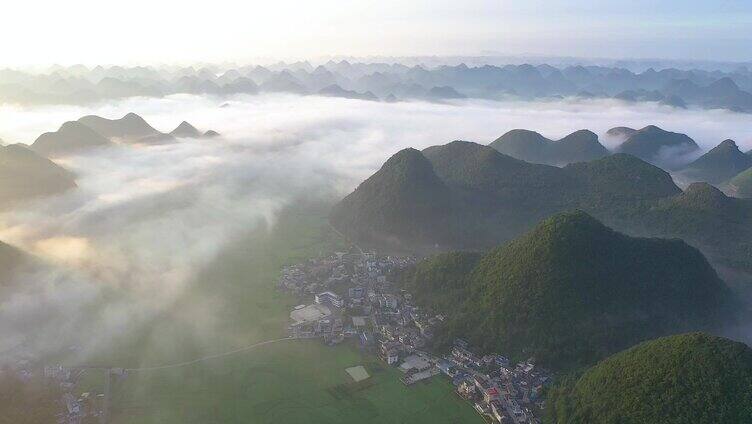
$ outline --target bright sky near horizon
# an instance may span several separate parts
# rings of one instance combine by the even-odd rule
[[[748,0],[588,0],[351,0],[198,1],[192,0],[131,0],[124,2],[105,0],[26,0],[4,4],[0,31],[0,66],[19,66],[59,64],[129,64],[188,63],[202,61],[247,61],[262,57],[285,59],[341,55],[353,56],[526,54],[591,57],[688,59],[738,61],[752,61],[752,1]]]

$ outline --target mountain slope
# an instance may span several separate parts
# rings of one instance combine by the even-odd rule
[[[475,252],[448,252],[433,256],[421,261],[412,269],[406,270],[398,277],[403,287],[412,294],[417,305],[437,311],[448,312],[456,308],[458,299],[462,299],[466,295],[467,288],[464,283],[466,277],[480,261],[482,254]]]
[[[635,235],[680,238],[700,249],[714,264],[739,271],[752,272],[752,210],[752,201],[727,197],[720,191],[706,184],[691,184],[684,193],[676,186],[668,173],[633,156],[625,154],[615,154],[591,162],[571,164],[563,168],[532,164],[503,155],[490,147],[466,142],[453,142],[446,145],[427,148],[421,154],[431,166],[434,175],[450,194],[443,194],[435,207],[421,206],[426,218],[443,224],[421,232],[420,241],[404,229],[423,225],[408,215],[400,216],[399,209],[384,210],[388,206],[372,199],[386,194],[357,190],[348,203],[341,203],[331,221],[334,226],[355,239],[366,243],[384,233],[388,233],[391,241],[400,246],[410,246],[418,251],[486,249],[518,236],[531,228],[542,219],[563,211],[581,209],[615,229]],[[417,194],[400,198],[400,208],[409,208]],[[427,190],[421,194],[422,202],[431,202]],[[391,172],[382,168],[382,174]]]
[[[67,121],[57,131],[44,133],[37,138],[30,148],[34,151],[45,156],[54,156],[78,152],[93,148],[104,147],[108,146],[112,144],[109,139],[101,135],[87,126],[77,121]]]
[[[733,140],[726,140],[721,143],[685,167],[680,172],[683,176],[691,181],[702,181],[714,184],[719,184],[752,167],[752,157],[741,152],[736,144]]]
[[[579,130],[557,141],[551,141],[537,132],[517,129],[508,132],[488,145],[502,153],[527,162],[554,165],[564,165],[575,162],[588,161],[606,156],[610,153],[598,140],[597,135],[587,130]]]
[[[0,208],[6,207],[13,202],[40,196],[55,194],[76,187],[73,174],[46,158],[35,153],[26,146],[16,144],[0,147]]]
[[[467,287],[460,299],[466,299],[459,311],[451,314],[442,335],[444,340],[462,337],[485,350],[506,352],[517,358],[533,356],[542,363],[556,368],[565,369],[589,364],[639,341],[679,331],[710,328],[724,322],[730,302],[729,292],[700,252],[679,240],[632,238],[612,230],[582,211],[557,215],[544,221],[529,233],[486,254],[463,281],[455,281],[456,285]]]
[[[637,212],[631,228],[635,233],[663,237],[679,237],[702,250],[714,263],[746,271],[752,271],[752,228],[749,224],[752,220],[752,201],[728,197],[718,189],[706,183],[692,183],[682,194],[661,200],[652,205]]]
[[[641,202],[656,200],[681,193],[680,189],[675,185],[671,177],[667,172],[633,156],[621,153],[617,153],[611,156],[589,162],[576,163],[568,165],[563,169],[566,173],[577,179],[584,188],[577,202],[578,207],[589,209],[595,209],[605,205],[612,205],[609,209],[617,206],[621,208],[635,205]]]
[[[563,424],[572,423],[631,423],[704,424],[752,422],[752,393],[749,389],[752,385],[752,349],[742,343],[700,333],[694,333],[666,337],[646,342],[614,355],[588,370],[576,381],[553,390],[547,402],[549,421]]]
[[[362,186],[337,207],[337,213],[331,217],[333,225],[357,239],[377,238],[376,229],[390,233],[393,239],[412,246],[434,247],[437,243],[441,249],[470,249],[487,248],[517,236],[550,215],[575,208],[585,209],[599,217],[609,217],[622,212],[631,204],[653,201],[657,198],[674,195],[680,192],[667,173],[636,158],[626,155],[613,155],[585,164],[575,164],[562,168],[525,162],[502,154],[490,147],[468,142],[456,141],[445,145],[429,147],[418,153],[431,169],[437,185],[442,185],[446,191],[432,208],[422,206],[425,217],[444,224],[424,233],[420,243],[403,230],[418,225],[410,215],[400,216],[395,208],[389,209],[375,198],[384,195],[374,190],[365,191]],[[413,202],[415,195],[401,197],[401,209]],[[379,172],[382,179],[391,171],[385,166]],[[429,200],[431,195],[426,192],[420,195]],[[381,215],[390,215],[390,220],[384,220]]]
[[[728,186],[735,197],[743,198],[747,199],[752,198],[752,169],[748,169],[742,172],[735,176],[729,181]]]
[[[446,186],[436,175],[430,162],[416,149],[404,149],[393,156],[373,175],[362,183],[333,210],[331,218],[338,228],[358,239],[377,243],[390,242],[409,245],[427,243],[440,243],[447,234],[434,238],[436,228],[445,228],[450,221],[451,194]]]
[[[601,158],[611,154],[600,142],[597,135],[589,130],[578,130],[559,140],[552,145],[553,151],[553,156],[556,160],[557,165],[579,162],[583,162]]]
[[[672,169],[682,164],[683,157],[698,151],[699,147],[693,140],[684,134],[677,133],[666,131],[654,125],[650,125],[639,130],[633,133],[616,149],[621,152],[633,155],[661,167],[665,169]]]

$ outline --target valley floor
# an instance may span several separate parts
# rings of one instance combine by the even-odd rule
[[[351,344],[328,347],[319,340],[294,340],[270,344],[239,353],[177,368],[129,373],[125,378],[112,380],[112,423],[301,423],[479,423],[483,420],[470,405],[456,396],[449,381],[439,378],[407,387],[398,379],[402,374]],[[241,238],[224,252],[197,278],[194,287],[168,314],[158,319],[146,330],[130,335],[113,350],[102,355],[102,360],[134,367],[180,362],[224,352],[261,341],[284,337],[290,310],[297,300],[274,289],[282,266],[337,249],[343,242],[326,224],[327,205],[289,209],[271,230],[258,230]],[[371,378],[355,385],[344,369],[363,364]],[[101,378],[91,374],[81,385],[95,390],[101,386]],[[221,312],[212,317],[199,315],[199,305],[208,305]]]

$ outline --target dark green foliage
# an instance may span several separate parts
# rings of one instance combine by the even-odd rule
[[[586,163],[571,164],[563,168],[528,163],[501,154],[491,148],[473,143],[456,141],[446,145],[427,148],[422,153],[412,150],[413,161],[404,166],[420,165],[415,174],[428,176],[408,184],[404,170],[389,177],[390,169],[386,165],[338,206],[332,216],[332,223],[345,233],[363,241],[376,239],[417,249],[466,250],[486,249],[518,236],[531,228],[540,220],[560,212],[576,209],[584,210],[615,229],[635,235],[680,238],[703,251],[714,263],[752,272],[752,202],[728,198],[714,188],[708,193],[716,202],[703,201],[704,185],[693,185],[684,193],[675,185],[668,173],[631,155],[617,154]],[[398,185],[403,188],[389,193],[389,188]],[[408,212],[416,209],[421,213]]]
[[[340,228],[345,230],[356,239],[379,243],[389,243],[399,245],[404,240],[407,245],[439,243],[448,237],[447,226],[450,222],[451,206],[450,192],[444,183],[436,176],[430,163],[420,152],[414,149],[404,149],[390,158],[379,171],[361,184],[356,191],[345,198],[332,212],[332,221]]]
[[[668,173],[633,156],[626,154],[615,154],[610,157],[590,162],[573,164],[566,167],[565,171],[576,178],[584,187],[579,205],[588,209],[612,209],[617,206],[622,207],[626,204],[633,204],[645,201],[650,201],[678,194],[682,191],[676,186]]]
[[[521,359],[533,356],[545,365],[560,369],[570,369],[590,364],[612,353],[646,339],[676,332],[711,328],[730,319],[733,308],[729,292],[700,252],[679,240],[633,238],[611,230],[582,211],[557,215],[544,221],[531,232],[486,254],[470,273],[466,273],[470,261],[455,254],[439,257],[419,266],[422,272],[408,284],[426,304],[441,305],[450,317],[441,335],[446,341],[461,336],[484,350],[502,352]],[[464,300],[459,308],[448,303],[444,297],[450,294],[455,301]]]
[[[585,372],[581,378],[564,383],[549,392],[547,419],[549,423],[629,424],[646,423],[677,424],[732,424],[752,422],[752,349],[741,343],[700,333],[693,333],[666,337],[645,342],[608,358]]]
[[[527,162],[554,165],[564,165],[575,162],[587,161],[607,156],[609,152],[599,141],[597,135],[587,130],[580,130],[572,133],[558,141],[553,141],[534,131],[516,129],[508,132],[492,142],[489,146],[504,154]]]
[[[448,312],[456,308],[457,303],[462,301],[467,293],[466,277],[477,264],[481,257],[481,253],[467,252],[451,252],[436,255],[420,262],[413,268],[400,277],[403,287],[413,295],[416,303],[420,306],[437,311]]]
[[[699,158],[682,169],[681,174],[690,181],[701,181],[713,184],[719,184],[752,167],[752,157],[741,152],[736,144],[733,140],[726,140],[721,143]]]
[[[558,212],[579,208],[604,218],[623,213],[624,203],[650,201],[680,192],[666,172],[629,155],[614,155],[586,164],[571,165],[564,168],[529,163],[501,154],[490,147],[463,141],[455,141],[446,145],[427,148],[422,153],[411,149],[401,151],[336,207],[332,215],[332,223],[345,233],[363,241],[391,241],[395,244],[434,248],[437,243],[443,249],[470,249],[487,248],[515,237],[529,229],[542,219]]]
[[[729,198],[718,189],[706,183],[694,183],[682,194],[658,202],[649,208],[640,211],[632,226],[636,233],[668,237],[680,237],[689,243],[701,249],[714,263],[748,271],[752,269],[752,200]]]

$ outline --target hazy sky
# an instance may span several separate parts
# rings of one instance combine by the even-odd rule
[[[0,66],[38,65],[51,63],[120,64],[210,61],[248,61],[262,57],[297,58],[330,55],[422,55],[535,54],[565,56],[734,60],[752,60],[752,0],[523,0],[351,0],[198,1],[136,0],[122,1],[100,0],[25,0],[3,4],[0,28]]]

